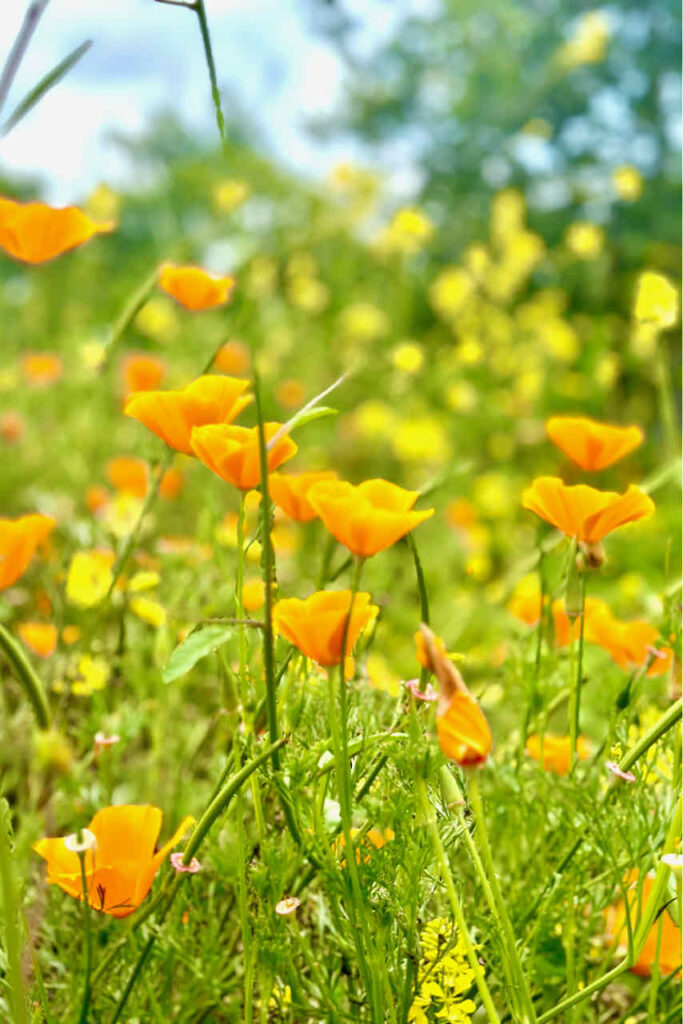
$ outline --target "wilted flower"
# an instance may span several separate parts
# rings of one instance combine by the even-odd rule
[[[122,805],[109,807],[97,812],[88,827],[96,843],[85,850],[85,868],[88,902],[96,910],[121,918],[129,915],[143,902],[162,862],[194,821],[190,816],[185,818],[170,840],[155,853],[154,849],[161,828],[162,811],[150,805]],[[83,895],[81,869],[78,854],[68,849],[63,838],[48,838],[37,841],[33,849],[48,862],[48,883],[57,885],[69,894],[82,901]]]
[[[631,772],[623,771],[621,770],[616,762],[612,761],[606,761],[606,768],[615,776],[627,782],[632,783],[636,781],[636,777]]]

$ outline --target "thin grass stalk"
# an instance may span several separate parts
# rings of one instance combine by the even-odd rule
[[[470,803],[475,820],[477,842],[480,849],[484,869],[490,885],[490,889],[496,908],[496,915],[505,936],[504,948],[509,958],[510,973],[515,980],[518,991],[520,1009],[523,1015],[521,1019],[532,1024],[536,1021],[536,1015],[528,984],[517,946],[517,941],[508,914],[504,898],[498,882],[489,842],[486,822],[476,769],[468,773]]]
[[[44,730],[48,730],[51,725],[51,714],[48,702],[40,680],[30,662],[26,656],[20,643],[16,641],[4,626],[0,623],[0,648],[4,652],[14,671],[16,680],[20,683],[33,709],[39,727]]]
[[[495,1007],[470,936],[458,894],[454,885],[447,856],[441,840],[434,810],[429,800],[424,779],[418,776],[417,784],[418,798],[423,815],[427,823],[437,864],[442,877],[459,934],[465,946],[467,958],[474,975],[478,991],[489,1020],[490,1024],[500,1024],[500,1018]]]
[[[28,1024],[29,1020],[26,995],[21,972],[22,942],[20,924],[20,904],[19,893],[12,865],[12,851],[11,840],[12,834],[9,805],[5,799],[0,798],[0,890],[2,894],[4,946],[6,958],[6,972],[5,983],[12,1024]]]
[[[88,889],[85,865],[85,851],[79,851],[78,855],[80,864],[81,879],[83,900],[83,908],[85,944],[85,972],[83,998],[79,1018],[79,1024],[86,1024],[88,1019],[91,996],[92,945],[92,934],[91,911],[88,895]]]

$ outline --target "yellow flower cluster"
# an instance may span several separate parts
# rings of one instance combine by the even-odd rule
[[[431,1024],[435,1021],[447,1021],[451,1024],[471,1024],[471,1016],[476,1008],[475,1003],[465,995],[473,986],[474,974],[466,957],[465,945],[454,926],[445,918],[437,918],[425,924],[420,933],[420,942],[423,955],[418,970],[418,992],[413,1001],[408,1016],[409,1024]]]

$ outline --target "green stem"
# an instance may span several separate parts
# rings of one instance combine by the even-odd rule
[[[572,995],[562,1000],[554,1007],[538,1018],[538,1024],[545,1024],[594,993],[602,989],[630,968],[636,963],[658,913],[662,911],[662,899],[669,871],[668,865],[659,863],[650,895],[643,912],[633,940],[633,949],[625,959],[611,970]],[[674,852],[681,827],[681,801],[677,798],[677,808],[670,823],[662,854]]]
[[[660,977],[660,958],[662,937],[664,916],[665,910],[659,916],[657,924],[656,946],[654,960],[652,966],[650,988],[648,1003],[648,1011],[647,1024],[657,1024],[656,1011]]]
[[[27,697],[33,708],[39,727],[45,731],[51,727],[51,712],[41,682],[21,646],[12,636],[2,624],[0,624],[0,647],[4,652],[14,670],[16,678],[23,688]]]
[[[536,1021],[536,1015],[523,966],[520,959],[516,940],[496,873],[489,842],[486,823],[476,769],[468,773],[470,802],[476,826],[476,835],[481,854],[484,870],[490,885],[490,890],[495,906],[495,915],[502,929],[505,940],[504,948],[509,960],[510,971],[516,983],[523,1020],[531,1024]]]
[[[20,907],[19,892],[12,865],[12,830],[9,804],[4,798],[0,798],[0,890],[3,913],[3,936],[6,961],[6,975],[4,980],[7,987],[7,998],[13,1024],[28,1024],[29,1019],[27,1007],[28,1004],[21,972],[22,942],[20,923]]]
[[[245,511],[245,492],[240,492],[237,526],[237,566],[235,592],[235,615],[238,620],[244,619],[245,615],[243,600],[244,572],[245,564],[244,539]],[[242,717],[245,724],[248,700],[247,663],[247,634],[244,626],[238,626],[238,632],[240,697],[242,704]]]
[[[159,272],[158,266],[156,264],[154,268],[130,297],[112,326],[104,346],[103,358],[100,364],[100,373],[104,370],[114,348],[146,301],[157,283]]]
[[[655,360],[655,374],[665,442],[669,457],[678,459],[679,451],[679,435],[677,425],[677,418],[665,348],[665,343],[659,339],[656,349]]]
[[[214,60],[208,23],[205,9],[204,0],[194,0],[192,7],[198,18],[203,42],[204,52],[210,80],[212,97],[219,134],[224,147],[228,146],[225,128],[225,120],[222,110],[220,94],[218,85],[216,68]]]
[[[496,1010],[467,927],[460,901],[454,885],[446,853],[441,840],[433,808],[429,801],[425,782],[423,778],[418,778],[417,784],[418,796],[423,814],[427,822],[435,855],[446,890],[459,934],[465,946],[467,958],[470,964],[481,999],[487,1013],[490,1024],[500,1024],[500,1018]]]
[[[580,707],[582,684],[584,641],[586,583],[586,572],[581,572],[581,582],[579,642],[577,665],[574,694],[574,720],[573,729],[574,741],[571,747],[571,765],[573,770],[578,756],[577,750],[578,738],[580,734]],[[573,621],[571,625],[573,631]]]
[[[79,1024],[87,1024],[91,993],[92,943],[92,935],[90,911],[85,863],[85,854],[82,850],[78,855],[79,856],[83,897],[85,944],[85,973],[83,999],[79,1020]]]

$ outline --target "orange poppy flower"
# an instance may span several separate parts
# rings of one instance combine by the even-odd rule
[[[259,440],[258,429],[224,424],[213,424],[194,428],[191,435],[191,448],[201,462],[224,480],[245,491],[258,487],[261,478]],[[267,453],[268,471],[273,470],[296,455],[298,447],[288,434],[284,434]],[[270,441],[283,425],[274,421],[264,425],[266,441]]]
[[[181,470],[176,467],[171,467],[165,471],[162,477],[160,485],[160,495],[166,499],[174,499],[178,497],[181,492],[184,485],[184,476]]]
[[[661,941],[658,961],[661,974],[665,976],[681,970],[681,930],[673,921],[667,911],[663,910],[649,932],[639,956],[631,971],[640,976],[649,977],[657,958],[658,931],[661,923]],[[626,907],[623,898],[619,898],[614,904],[606,908],[603,912],[605,923],[606,937],[609,943],[618,942],[617,952],[624,956],[628,951]],[[651,873],[644,877],[640,891],[640,902],[638,898],[637,885],[639,874],[637,870],[631,870],[624,879],[626,888],[630,919],[636,920],[649,899],[655,877]]]
[[[63,372],[63,362],[59,355],[49,352],[42,352],[38,353],[28,353],[21,358],[21,369],[28,383],[37,387],[47,386],[59,380]]]
[[[545,771],[551,770],[559,775],[567,775],[571,767],[571,742],[569,736],[561,736],[545,733],[543,739],[543,749],[542,764]],[[541,762],[541,739],[539,734],[532,734],[527,737],[526,752],[535,760]],[[581,735],[577,737],[577,755],[581,760],[590,757],[591,748],[587,738]]]
[[[436,676],[439,684],[439,694],[437,710],[437,732],[440,748],[447,758],[464,767],[482,764],[487,760],[492,746],[492,737],[489,725],[475,698],[468,689],[459,671],[446,654],[443,643],[425,624],[420,624],[422,643],[418,642],[418,660]]]
[[[302,382],[295,378],[288,378],[280,382],[277,387],[275,396],[278,402],[286,409],[296,409],[304,403],[306,397],[306,393]]]
[[[144,353],[133,353],[124,358],[121,368],[126,398],[131,393],[158,389],[163,380],[165,373],[165,365],[163,361],[155,356]]]
[[[315,518],[316,513],[307,499],[308,492],[314,485],[321,481],[337,479],[336,471],[317,471],[289,475],[276,473],[269,476],[269,489],[272,500],[288,517],[299,522],[307,522]]]
[[[650,677],[665,674],[670,670],[673,656],[672,650],[667,647],[659,649],[657,643],[660,633],[655,627],[643,620],[621,621],[610,615],[601,618],[594,626],[590,639],[594,643],[604,648],[622,669],[630,671],[645,664],[652,654],[656,652],[647,673]]]
[[[551,417],[546,424],[546,432],[551,441],[584,470],[597,471],[614,464],[641,444],[645,438],[642,431],[638,426],[622,427],[604,424],[583,417]]]
[[[40,657],[48,657],[54,653],[57,644],[58,632],[56,626],[50,623],[32,622],[25,622],[18,625],[18,634],[25,645],[35,654]]]
[[[77,207],[54,208],[40,202],[19,203],[12,200],[0,197],[0,248],[16,259],[32,264],[45,262],[89,240],[94,234],[113,231],[115,225],[113,221],[95,222]]]
[[[235,282],[233,277],[217,277],[196,266],[179,266],[167,264],[160,269],[158,286],[189,311],[198,311],[212,308],[228,303]]]
[[[351,604],[351,590],[337,591],[318,591],[304,600],[289,598],[277,601],[273,610],[274,626],[278,633],[286,638],[307,657],[323,666],[339,665],[344,630]],[[380,608],[370,603],[371,598],[368,593],[358,592],[355,596],[347,633],[346,653],[350,654],[362,629],[377,616]]]
[[[381,849],[386,843],[395,840],[395,834],[392,829],[386,828],[381,831],[376,828],[370,828],[362,837],[356,850],[356,863],[360,864],[362,859],[363,863],[370,863],[372,851]],[[345,836],[341,834],[335,838],[332,845],[335,854],[339,855],[345,847]],[[361,830],[357,828],[350,828],[350,835],[353,845],[357,835]],[[341,867],[346,867],[346,860],[341,859]],[[361,846],[366,853],[361,858]]]
[[[238,375],[248,373],[251,365],[250,349],[241,341],[234,339],[225,343],[218,352],[214,361],[214,369],[221,372]]]
[[[162,824],[162,810],[150,805],[122,805],[105,808],[96,813],[88,827],[96,841],[96,848],[85,851],[85,869],[89,906],[118,918],[127,917],[141,904],[150,890],[153,880],[163,861],[194,821],[190,816],[185,818],[170,840],[155,853],[155,847]],[[57,885],[70,895],[82,900],[83,894],[79,855],[66,848],[64,838],[46,838],[38,841],[32,848],[48,862],[48,883]]]
[[[605,627],[605,622],[614,621],[608,605],[601,599],[589,596],[585,598],[584,613],[584,641],[588,643],[599,643]],[[556,646],[565,647],[571,643],[571,633],[572,625],[565,611],[564,599],[558,599],[551,604]],[[573,621],[574,639],[578,641],[581,625],[579,616]]]
[[[614,530],[621,526],[651,515],[656,509],[650,497],[634,485],[630,485],[623,495],[612,492],[604,492],[585,485],[567,486],[559,478],[541,477],[534,480],[531,486],[523,492],[522,505],[570,537],[577,536],[579,540],[589,544],[597,543]]]
[[[344,481],[328,481],[315,484],[308,493],[308,501],[333,536],[355,554],[362,557],[369,557],[391,546],[434,513],[433,509],[411,511],[419,495],[418,491],[407,491],[383,479],[370,479],[356,486]]]
[[[25,421],[21,414],[13,410],[10,410],[0,415],[0,437],[8,444],[20,441],[25,432],[26,426]]]
[[[193,454],[190,442],[191,431],[195,427],[211,424],[230,424],[251,401],[251,397],[243,394],[249,387],[249,382],[235,378],[205,375],[190,383],[180,390],[158,391],[143,391],[135,393],[128,398],[124,407],[125,414],[138,420],[163,440],[170,447],[189,455]]]
[[[507,610],[517,619],[529,626],[535,626],[540,620],[542,608],[540,591],[520,591],[512,596],[507,606]]]
[[[142,459],[126,456],[119,456],[111,459],[107,462],[106,473],[111,484],[118,492],[144,498],[148,489],[148,466]]]
[[[103,485],[90,485],[86,491],[85,502],[88,509],[92,515],[96,516],[104,510],[107,506],[111,496],[108,490]]]
[[[26,570],[38,546],[45,540],[56,524],[52,517],[38,514],[31,514],[16,519],[0,518],[0,590],[9,586],[22,576]]]

